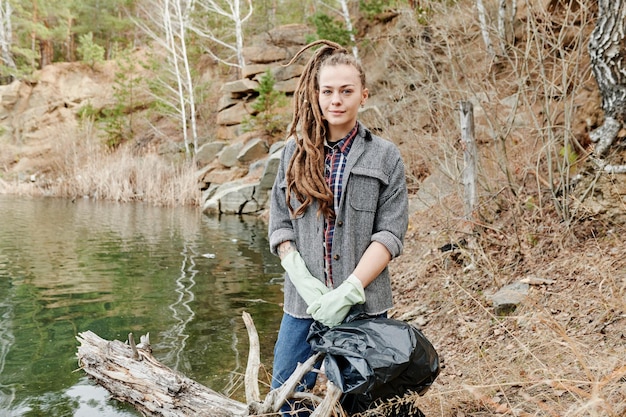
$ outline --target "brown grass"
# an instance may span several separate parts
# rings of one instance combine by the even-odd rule
[[[623,223],[611,221],[611,214],[591,214],[578,201],[581,191],[569,185],[573,175],[583,171],[590,148],[586,133],[597,125],[599,102],[586,51],[594,11],[574,3],[548,11],[538,1],[518,12],[515,42],[493,60],[485,53],[472,2],[460,2],[433,15],[428,28],[428,42],[423,41],[424,27],[407,24],[397,36],[390,35],[380,57],[393,64],[394,96],[403,96],[390,104],[395,121],[388,134],[401,145],[409,166],[416,160],[426,166],[408,169],[436,173],[452,182],[452,192],[442,193],[442,185],[417,181],[418,195],[440,195],[439,201],[413,212],[404,255],[392,263],[396,301],[394,316],[419,324],[438,349],[444,361],[441,375],[427,395],[413,399],[427,416],[619,416],[626,415],[626,254]],[[477,141],[480,153],[480,205],[471,224],[464,220],[460,177],[462,166],[457,109],[460,99],[474,102]],[[510,316],[495,316],[489,296],[506,284],[536,277],[527,298]],[[445,243],[467,241],[458,251],[440,252]],[[412,89],[406,89],[406,79],[414,79],[422,77]],[[577,155],[567,159],[566,147]]]
[[[197,186],[197,172],[192,162],[186,161],[182,153],[179,162],[162,158],[154,151],[135,152],[131,146],[124,146],[114,151],[105,146],[102,139],[94,132],[92,124],[86,121],[76,135],[67,135],[56,140],[54,145],[45,155],[55,177],[54,181],[39,181],[30,183],[26,181],[5,182],[1,184],[9,193],[70,198],[88,198],[121,202],[144,201],[163,206],[192,205],[199,205],[201,194]]]

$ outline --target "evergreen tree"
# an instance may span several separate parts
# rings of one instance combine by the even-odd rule
[[[86,62],[92,69],[98,63],[102,62],[104,59],[104,48],[96,44],[93,39],[93,33],[89,32],[90,33],[80,36],[80,43],[78,48],[78,52],[84,62]]]
[[[273,135],[282,131],[286,125],[286,122],[277,110],[280,107],[284,106],[287,102],[285,94],[275,89],[275,80],[269,69],[263,75],[260,80],[259,85],[256,90],[259,94],[258,98],[254,102],[251,106],[256,115],[247,123],[249,128],[260,128],[268,134]]]

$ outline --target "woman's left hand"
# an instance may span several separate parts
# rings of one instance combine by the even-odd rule
[[[307,313],[311,314],[314,319],[329,327],[333,327],[341,324],[349,312],[351,307],[356,304],[361,304],[365,302],[365,295],[362,283],[356,276],[350,275],[339,287],[321,296],[307,308]]]

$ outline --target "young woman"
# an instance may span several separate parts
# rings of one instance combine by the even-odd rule
[[[387,264],[401,253],[408,224],[408,204],[404,165],[398,149],[393,143],[373,134],[357,120],[359,108],[365,104],[369,94],[363,69],[355,57],[340,45],[327,41],[318,41],[307,46],[294,57],[293,62],[308,48],[321,45],[310,58],[299,81],[294,98],[294,112],[289,139],[284,149],[271,196],[269,239],[272,253],[278,255],[287,273],[284,288],[284,313],[274,351],[272,388],[279,387],[292,373],[297,365],[310,357],[311,349],[306,340],[310,325],[316,320],[330,327],[340,324],[354,305],[361,304],[365,312],[374,316],[385,314],[392,306],[392,294]],[[302,389],[312,389],[317,374],[311,372],[303,380]],[[286,416],[294,404],[286,404],[281,410]],[[309,415],[306,411],[296,415]]]

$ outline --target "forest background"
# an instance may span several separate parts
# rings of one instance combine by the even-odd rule
[[[397,143],[403,154],[411,196],[411,221],[404,255],[392,262],[396,303],[392,316],[420,325],[444,359],[442,373],[425,397],[409,398],[430,416],[623,416],[626,412],[626,246],[624,242],[624,175],[601,169],[624,164],[623,129],[616,134],[620,141],[599,160],[590,136],[604,121],[601,93],[593,76],[588,47],[601,2],[549,0],[521,1],[486,0],[376,1],[266,1],[96,0],[21,1],[3,0],[1,6],[0,46],[3,82],[36,84],[43,68],[69,64],[97,78],[111,95],[105,107],[82,104],[74,109],[81,131],[75,138],[58,131],[37,142],[26,142],[3,130],[0,142],[0,193],[75,197],[83,195],[122,201],[141,200],[157,204],[198,204],[200,197],[195,150],[216,136],[215,118],[220,85],[241,77],[241,48],[251,44],[255,37],[283,24],[304,23],[311,27],[311,38],[330,38],[356,50],[368,71],[371,99],[385,124],[382,134]],[[478,153],[478,203],[468,218],[462,181],[463,161],[459,108],[459,101],[472,102]],[[289,111],[268,89],[257,93],[276,105],[267,107],[258,127],[269,131],[269,142],[285,139],[273,120],[288,121]],[[515,307],[505,312],[494,309],[493,294],[510,283],[524,288]],[[613,1],[616,12],[624,9],[623,1]]]

